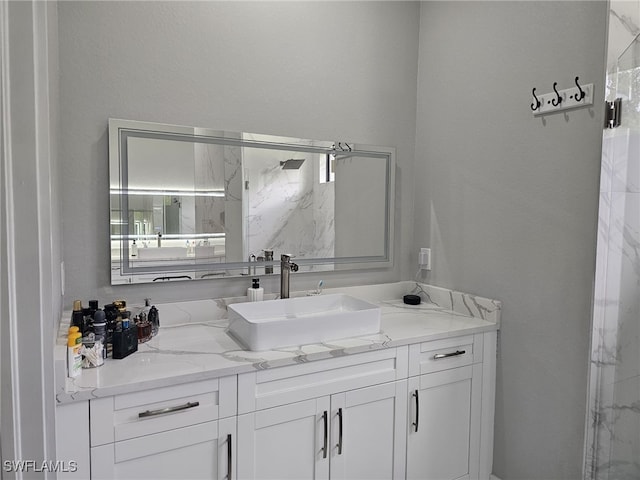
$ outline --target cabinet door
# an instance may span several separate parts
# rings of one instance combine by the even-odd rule
[[[234,467],[235,418],[227,418],[222,420],[209,422],[128,440],[98,446],[91,449],[91,479],[174,479],[178,478],[201,479],[222,479],[235,478]]]
[[[481,400],[481,365],[473,365],[409,378],[407,461],[407,479],[432,480],[476,479],[478,475],[479,453],[479,428]]]
[[[238,416],[238,478],[255,480],[262,479],[294,480],[309,479],[329,479],[329,396],[318,398],[267,409]]]
[[[375,480],[405,479],[405,467],[406,415],[407,382],[404,380],[331,395],[331,479],[360,480]]]

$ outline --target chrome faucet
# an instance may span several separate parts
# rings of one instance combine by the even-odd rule
[[[280,282],[280,298],[283,299],[289,298],[290,274],[291,271],[295,272],[298,271],[299,266],[295,263],[291,262],[291,255],[287,254],[281,254],[281,261],[280,265],[281,269],[280,274],[281,275]]]

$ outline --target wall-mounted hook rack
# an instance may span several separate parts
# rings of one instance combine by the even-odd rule
[[[561,96],[557,89],[557,82],[554,82],[553,87],[554,93],[556,94],[556,98],[552,99],[551,101],[551,105],[555,107],[560,107],[563,100],[563,96]]]
[[[593,84],[581,85],[578,84],[579,77],[576,77],[575,82],[577,86],[562,90],[557,90],[557,82],[553,84],[553,92],[537,95],[536,100],[540,102],[540,107],[534,110],[532,104],[533,115],[538,116],[561,111],[592,105],[593,103]]]
[[[575,94],[574,99],[579,102],[580,101],[586,96],[586,94],[583,90],[578,81],[580,77],[576,76],[575,79],[575,83],[579,91]]]
[[[531,110],[534,111],[535,111],[541,107],[541,103],[539,99],[537,97],[535,91],[536,93],[536,88],[533,88],[532,90],[532,94],[534,98],[534,103],[531,104]]]

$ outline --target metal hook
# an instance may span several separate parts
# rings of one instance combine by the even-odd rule
[[[557,82],[554,82],[553,87],[553,89],[557,96],[557,98],[552,100],[551,102],[553,106],[558,106],[561,104],[562,100],[562,98],[557,90]]]
[[[579,96],[578,93],[575,97],[575,100],[579,102],[580,101],[586,96],[586,94],[582,89],[578,82],[579,78],[577,75],[575,78],[575,83],[578,88],[579,92]]]
[[[345,142],[346,147],[347,147],[349,152],[353,151],[352,150],[352,149],[349,145],[349,144]]]
[[[535,100],[535,103],[532,103],[531,106],[532,111],[534,111],[540,108],[541,104],[540,100],[537,97],[535,93],[536,89],[537,88],[533,88],[532,93],[533,96]]]

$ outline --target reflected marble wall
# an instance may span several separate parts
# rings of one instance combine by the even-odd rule
[[[194,143],[195,174],[194,183],[196,190],[223,190],[225,183],[225,165],[220,160],[224,155],[224,146],[220,145],[201,143]],[[194,222],[196,233],[224,233],[224,197],[195,197],[195,217]]]
[[[276,261],[281,253],[288,253],[300,258],[334,257],[335,241],[334,216],[334,187],[332,183],[319,183],[319,155],[306,152],[300,153],[289,151],[243,148],[244,179],[248,184],[244,191],[246,197],[247,219],[245,225],[246,248],[244,253],[247,258],[251,253],[259,257],[264,249],[273,249]],[[306,159],[299,169],[282,169],[280,162],[292,159]]]
[[[195,223],[196,233],[225,233],[225,261],[232,262],[244,261],[241,242],[242,234],[242,169],[241,148],[237,146],[197,143],[195,151],[196,172],[195,185],[196,189],[213,190],[219,190],[225,194],[221,197],[196,197],[195,212]]]

